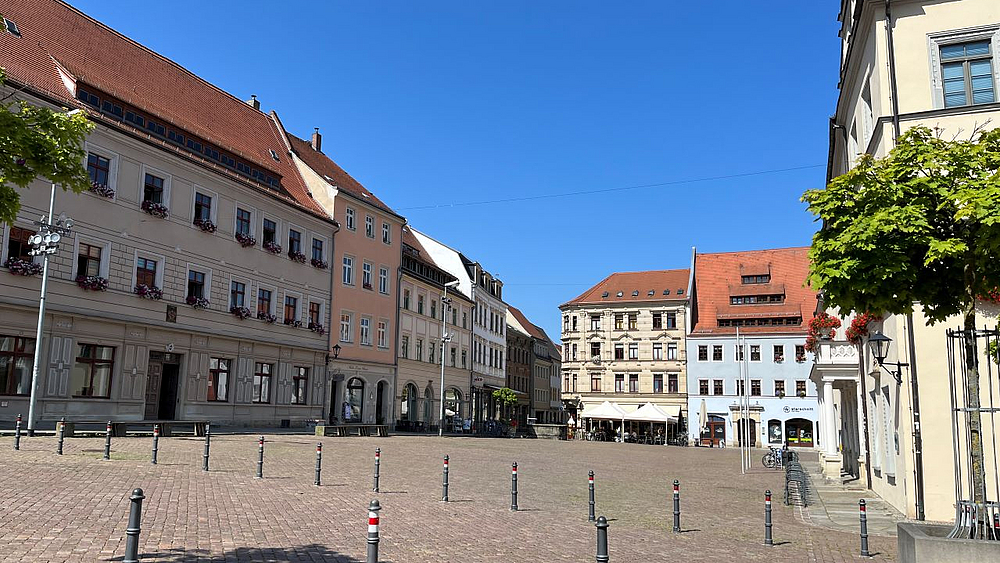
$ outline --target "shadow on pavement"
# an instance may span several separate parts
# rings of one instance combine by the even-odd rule
[[[214,555],[205,550],[169,549],[151,553],[141,553],[139,559],[167,563],[212,563],[251,562],[286,563],[306,561],[314,562],[353,563],[361,563],[361,560],[339,553],[317,543],[303,546],[283,547],[238,548]],[[124,556],[104,560],[107,561],[122,561]]]

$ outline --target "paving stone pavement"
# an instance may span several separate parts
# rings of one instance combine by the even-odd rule
[[[863,498],[866,502],[867,523],[869,535],[897,536],[896,524],[906,517],[885,501],[864,487],[858,480],[846,482],[826,479],[822,474],[822,470],[818,461],[803,461],[802,465],[808,472],[814,492],[814,503],[802,511],[804,521],[819,526],[845,531],[859,529],[859,500]]]
[[[130,491],[138,486],[145,491],[140,548],[143,562],[359,562],[365,559],[367,505],[375,497],[382,503],[380,559],[383,563],[425,562],[594,561],[596,530],[587,520],[587,470],[596,471],[597,512],[608,517],[611,562],[729,561],[845,562],[858,560],[859,535],[809,526],[779,502],[783,473],[771,470],[740,476],[738,450],[648,446],[629,444],[445,437],[323,438],[323,486],[313,486],[316,438],[309,435],[267,435],[264,480],[255,480],[257,435],[233,434],[212,436],[211,472],[201,471],[203,439],[185,437],[160,438],[159,465],[150,465],[151,438],[114,438],[111,461],[102,461],[103,438],[67,438],[63,457],[55,455],[55,437],[22,438],[21,451],[13,451],[11,437],[0,437],[0,562],[122,561]],[[763,547],[763,492],[769,488],[776,493],[773,514],[775,547]],[[683,534],[671,533],[671,481],[681,481]],[[895,560],[895,538],[872,537],[871,548],[880,562]],[[518,461],[520,512],[510,512],[510,462]],[[450,455],[450,503],[440,503],[442,455]],[[382,448],[380,494],[371,492],[374,447]]]

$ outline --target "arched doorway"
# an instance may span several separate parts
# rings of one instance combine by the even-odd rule
[[[384,408],[385,400],[385,395],[387,384],[384,380],[377,383],[376,392],[376,424],[385,424]]]
[[[786,442],[789,447],[813,447],[813,424],[810,420],[799,418],[794,419],[790,419],[785,422],[785,430]]]
[[[417,418],[417,390],[415,384],[409,383],[405,385],[401,395],[400,406],[400,420],[407,422],[414,422]]]
[[[447,390],[445,394],[445,419],[448,430],[455,430],[455,421],[461,421],[461,392],[453,388]]]
[[[736,421],[737,444],[742,446],[744,439],[749,438],[748,442],[750,447],[755,447],[756,445],[757,422],[752,419],[741,419]],[[749,434],[748,435],[744,433],[744,426],[745,424],[749,426],[748,430]]]
[[[349,380],[347,386],[347,393],[344,407],[345,413],[345,422],[362,422],[363,418],[363,409],[365,382],[361,379],[356,377]]]
[[[424,394],[423,415],[423,419],[426,427],[429,429],[432,422],[432,412],[433,392],[431,387],[429,384],[425,389]]]
[[[701,445],[712,447],[724,447],[726,436],[726,424],[725,420],[722,416],[714,415],[709,415],[709,419],[706,427],[702,429],[701,438]]]

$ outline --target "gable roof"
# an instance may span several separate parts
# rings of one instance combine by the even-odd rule
[[[541,340],[548,341],[548,339],[544,332],[538,327],[529,321],[520,310],[513,306],[508,304],[507,308],[509,313],[515,318],[519,326],[522,327],[522,332],[525,331],[531,336]]]
[[[219,173],[227,175],[325,219],[330,219],[319,204],[311,198],[304,182],[286,155],[286,148],[274,119],[204,80],[172,61],[152,51],[62,2],[51,0],[4,0],[3,15],[18,25],[22,36],[0,33],[0,66],[4,67],[11,82],[68,107],[84,110],[95,120],[123,130],[209,166]],[[172,146],[148,132],[108,117],[77,100],[70,87],[74,81],[92,87],[153,116],[165,124],[195,135],[279,176],[286,194],[244,178],[208,159]],[[271,150],[280,156],[277,161],[272,158]]]
[[[800,317],[803,321],[798,325],[758,326],[740,326],[740,332],[750,334],[805,334],[807,322],[816,306],[816,291],[805,285],[809,270],[808,247],[789,248],[720,253],[696,254],[694,284],[695,320],[691,336],[706,335],[735,334],[735,327],[718,327],[719,319],[776,318]],[[780,303],[744,304],[731,305],[731,297],[754,295],[784,295],[784,301]],[[770,274],[770,283],[742,284],[742,276]]]
[[[619,272],[611,274],[574,299],[565,303],[560,307],[582,304],[644,302],[686,299],[689,274],[689,269],[675,269],[634,272]]]
[[[388,213],[398,216],[393,210],[338,165],[324,153],[313,148],[310,142],[292,135],[287,134],[293,152],[308,166],[332,185],[350,195],[355,199],[369,204]]]

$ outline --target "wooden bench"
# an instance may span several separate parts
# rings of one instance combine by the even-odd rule
[[[154,425],[160,425],[160,437],[169,437],[177,427],[192,427],[195,436],[205,436],[208,421],[162,420],[143,420],[141,421],[111,421],[112,429],[112,436],[119,437],[126,436],[130,427],[148,427],[148,432],[152,432]],[[65,437],[73,437],[76,431],[82,430],[81,426],[95,428],[90,432],[105,433],[108,421],[86,420],[66,420],[65,425]],[[57,433],[59,422],[55,421],[55,428]]]
[[[353,436],[368,436],[387,437],[389,434],[388,425],[370,424],[338,424],[334,425],[317,425],[314,433],[318,436],[331,436],[342,437]]]

